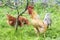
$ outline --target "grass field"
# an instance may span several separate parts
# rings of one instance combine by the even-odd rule
[[[48,30],[46,32],[46,38],[44,39],[43,35],[42,34],[38,37],[37,38],[36,34],[34,30],[34,27],[31,25],[27,26],[27,25],[22,26],[24,27],[18,27],[18,31],[16,32],[14,27],[11,27],[11,26],[7,24],[6,13],[9,12],[12,16],[16,17],[16,11],[15,10],[11,10],[11,9],[7,7],[3,7],[3,9],[1,6],[0,11],[0,40],[56,40],[60,40],[60,5],[59,7],[55,6],[50,7],[52,8],[47,7],[46,9],[48,9],[51,13],[52,24]],[[36,5],[35,9],[38,13],[39,14],[41,19],[43,20],[45,13],[46,15],[46,10],[41,7],[37,6]],[[30,21],[29,17],[30,18],[27,14],[27,11],[26,14],[22,15],[28,18]]]

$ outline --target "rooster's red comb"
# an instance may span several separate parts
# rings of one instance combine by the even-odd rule
[[[33,9],[35,7],[31,6],[29,6],[27,7]]]

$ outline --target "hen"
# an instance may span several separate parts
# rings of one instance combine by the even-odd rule
[[[16,20],[16,18],[8,14],[6,14],[7,18],[7,23],[12,26],[15,26]]]
[[[15,26],[16,22],[16,18],[8,14],[6,14],[7,18],[7,21],[9,25],[14,26]],[[29,23],[28,19],[24,18],[26,17],[19,16],[18,21],[18,25],[23,26],[25,24],[29,25]]]
[[[31,17],[31,21],[38,36],[40,33],[44,33],[44,36],[45,36],[45,32],[47,29],[48,26],[51,24],[46,21],[49,21],[50,22],[50,19],[49,20],[45,20],[45,19],[48,19],[49,17],[47,18],[47,16],[45,16],[44,21],[43,21],[40,19],[39,15],[34,11],[34,7],[33,6],[28,6],[27,10],[28,10],[28,13],[30,16]],[[49,16],[49,15],[48,16]],[[48,24],[49,24],[49,25]]]

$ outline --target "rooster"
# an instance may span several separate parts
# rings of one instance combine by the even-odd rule
[[[44,33],[44,37],[45,37],[45,32],[50,24],[50,19],[49,19],[49,15],[46,14],[46,16],[45,17],[44,20],[42,21],[36,11],[34,11],[34,7],[33,6],[28,6],[27,10],[28,10],[28,13],[30,16],[31,17],[31,22],[32,22],[32,24],[33,24],[34,28],[38,36],[40,33]],[[49,20],[45,20],[45,19],[49,19]],[[47,21],[49,21],[48,23]]]
[[[9,25],[14,26],[15,26],[16,22],[16,18],[8,14],[6,14],[7,18],[7,21]],[[29,23],[28,19],[24,18],[26,17],[19,16],[18,21],[18,25],[23,26],[23,24],[25,24],[29,25]]]

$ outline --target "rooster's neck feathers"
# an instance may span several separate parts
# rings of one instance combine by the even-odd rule
[[[30,17],[31,15],[32,20],[33,18],[36,19],[40,19],[39,14],[38,16],[37,12],[32,9],[31,12]]]

